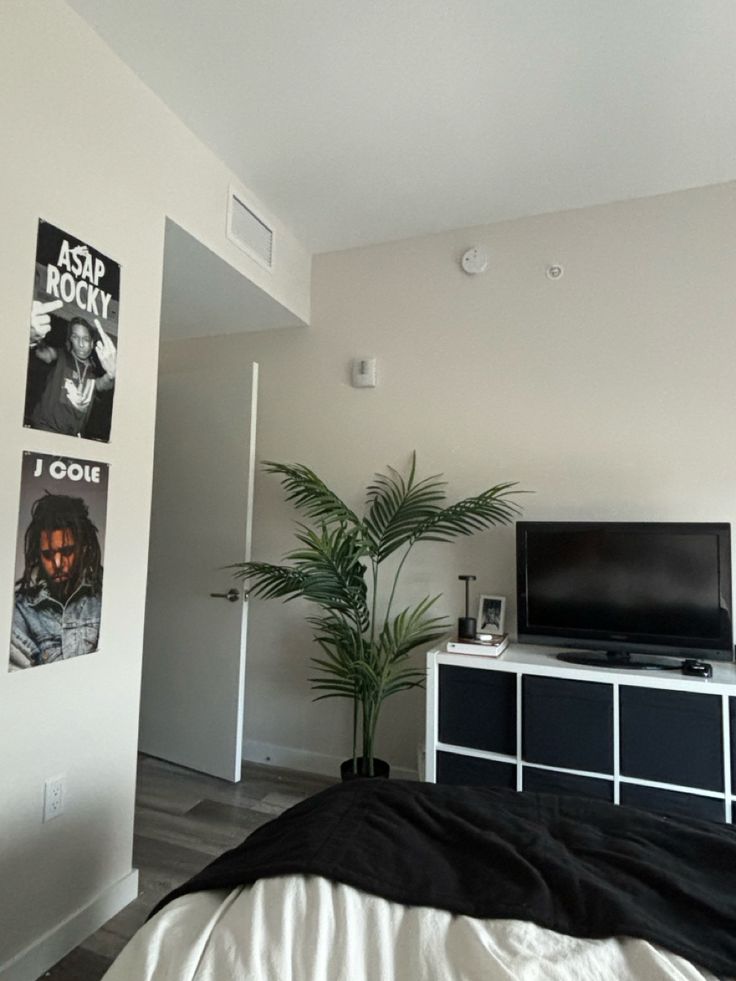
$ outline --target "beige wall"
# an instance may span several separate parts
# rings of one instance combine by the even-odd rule
[[[314,266],[312,327],[301,335],[243,338],[242,346],[262,363],[258,458],[305,462],[355,505],[370,474],[388,463],[400,467],[415,447],[422,474],[445,472],[453,499],[502,480],[515,480],[535,493],[524,500],[526,518],[736,521],[736,418],[734,414],[736,185],[730,185],[456,232],[317,257]],[[311,703],[307,682],[310,645],[297,605],[253,600],[248,653],[245,735],[251,755],[329,765],[349,750],[348,717],[333,703]],[[447,546],[418,546],[405,596],[407,600],[441,590],[447,616],[456,617],[461,609],[460,573],[477,574],[477,590],[509,596],[509,624],[515,628],[513,530],[502,528]],[[254,558],[277,560],[291,545],[292,512],[280,503],[279,485],[273,477],[260,476],[256,488]],[[380,736],[380,750],[396,764],[412,768],[422,729],[421,694],[397,695]],[[372,354],[378,357],[379,385],[374,391],[350,388],[348,368],[351,357]],[[457,266],[463,250],[474,243],[487,247],[491,264],[487,274],[469,278]],[[552,282],[544,274],[550,262],[564,264],[564,278]]]
[[[33,979],[119,907],[136,889],[131,867],[136,749],[150,495],[164,224],[166,213],[299,315],[308,314],[310,259],[281,229],[278,267],[271,276],[225,241],[225,207],[232,176],[166,109],[60,0],[5,0],[0,6],[0,121],[2,153],[0,294],[2,298],[3,373],[0,454],[0,535],[5,544],[0,562],[0,639],[10,635],[21,457],[24,449],[81,456],[110,463],[104,602],[100,653],[10,675],[0,659],[0,975],[3,981]],[[109,446],[23,429],[22,420],[37,223],[40,216],[87,242],[122,264],[118,380]],[[64,772],[68,791],[64,816],[41,824],[44,779]]]

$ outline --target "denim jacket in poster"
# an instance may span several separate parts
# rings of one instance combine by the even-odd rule
[[[64,604],[50,595],[46,582],[42,582],[26,593],[16,593],[10,648],[10,669],[40,665],[97,651],[99,634],[101,607],[101,595],[86,583],[82,583]]]

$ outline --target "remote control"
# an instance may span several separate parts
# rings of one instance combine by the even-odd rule
[[[692,659],[688,659],[682,662],[682,673],[686,675],[708,678],[712,677],[713,672],[712,665],[706,662]]]

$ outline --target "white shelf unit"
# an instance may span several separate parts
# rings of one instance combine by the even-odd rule
[[[488,771],[490,785],[556,790],[555,781],[584,793],[638,806],[673,813],[688,813],[730,823],[736,820],[733,756],[736,731],[736,663],[713,663],[713,679],[692,678],[675,671],[642,671],[566,664],[554,658],[557,649],[512,645],[498,658],[456,654],[434,649],[427,654],[426,779],[435,783],[443,766],[451,782],[485,783],[486,779],[453,779],[452,771],[467,773],[467,767]],[[491,701],[506,720],[505,732],[492,737],[508,746],[479,748],[479,738],[441,740],[448,713],[454,716],[456,730],[482,731],[485,724],[498,727]],[[603,747],[598,756],[608,758],[589,769],[563,757],[576,737],[580,725],[580,753],[589,752],[583,742],[590,733]],[[476,672],[492,672],[507,679],[484,706],[476,704],[490,680]],[[688,711],[707,714],[706,722],[688,733],[679,723]],[[558,758],[551,762],[539,759],[547,752],[544,730],[546,711],[550,715],[549,752],[555,754],[555,742],[562,742]],[[663,779],[640,774],[659,767],[660,759],[667,778]],[[583,715],[576,719],[576,702],[583,706]],[[447,670],[461,668],[466,675]],[[673,741],[681,748],[671,752]]]

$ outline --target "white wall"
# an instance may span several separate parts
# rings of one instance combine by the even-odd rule
[[[111,466],[106,548],[105,597],[99,654],[9,675],[0,663],[0,979],[33,979],[136,892],[131,868],[135,767],[150,495],[164,223],[167,214],[298,315],[308,317],[310,258],[277,222],[280,266],[270,275],[225,240],[225,206],[232,175],[165,109],[61,0],[5,0],[0,7],[0,127],[3,134],[2,167],[0,293],[3,299],[3,375],[0,453],[0,535],[5,543],[0,567],[0,637],[9,638],[14,574],[14,553],[22,450],[57,452],[107,461]],[[118,381],[109,446],[22,429],[22,419],[36,231],[41,216],[118,260],[122,266]],[[65,772],[68,792],[65,815],[45,825],[41,823],[44,779]]]
[[[356,506],[370,474],[388,463],[400,467],[416,447],[421,474],[445,472],[453,500],[501,480],[516,480],[535,493],[523,499],[526,518],[736,521],[736,417],[734,413],[736,184],[502,224],[316,257],[314,266],[312,327],[299,336],[249,336],[234,343],[261,363],[258,459],[305,462]],[[245,746],[250,755],[330,767],[350,750],[348,715],[334,703],[311,703],[307,680],[311,647],[298,605],[255,600],[251,603],[246,694]],[[452,619],[461,612],[462,588],[456,577],[464,572],[477,574],[476,591],[508,595],[508,623],[515,629],[513,530],[501,528],[449,546],[418,546],[405,597],[443,591],[442,607]],[[261,474],[256,485],[254,558],[278,561],[291,544],[292,511],[281,504],[279,482]],[[412,768],[422,729],[422,695],[400,694],[388,708],[379,748],[394,764]],[[380,385],[374,390],[351,389],[348,381],[351,357],[377,355]],[[479,242],[491,253],[489,272],[469,278],[457,266],[463,250]],[[564,277],[552,283],[544,274],[551,261],[564,264]]]

